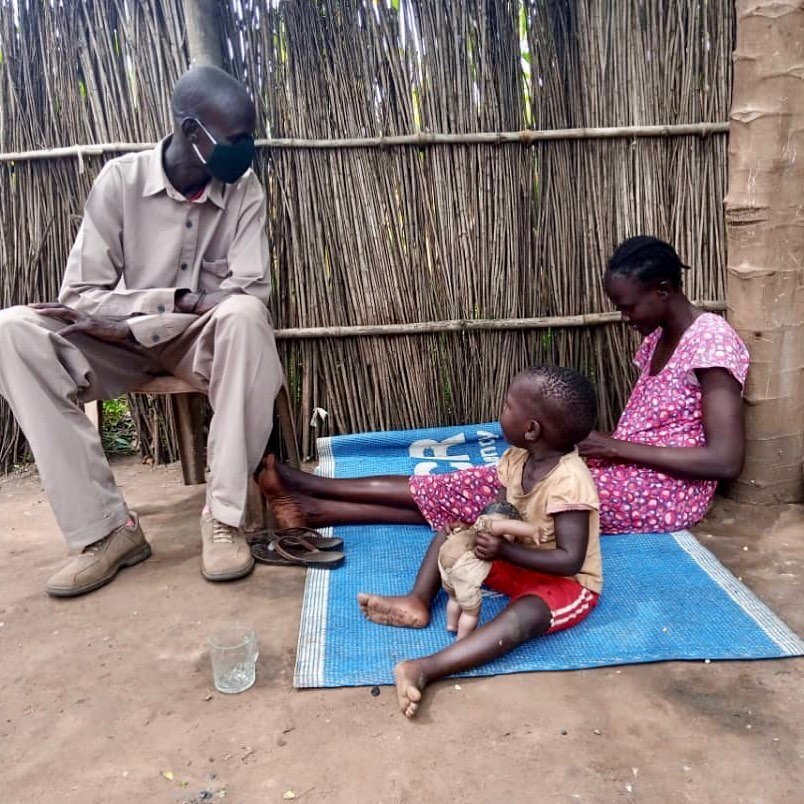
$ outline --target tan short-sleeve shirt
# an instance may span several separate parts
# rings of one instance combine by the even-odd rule
[[[166,138],[153,150],[125,155],[107,162],[95,181],[86,203],[82,223],[69,256],[59,298],[63,304],[93,315],[127,320],[137,341],[146,346],[156,346],[178,335],[197,317],[175,311],[176,289],[230,290],[254,295],[267,305],[271,288],[264,193],[255,174],[250,169],[233,185],[211,180],[199,198],[189,201],[170,184],[162,165],[163,150],[170,138]]]
[[[505,488],[507,501],[516,507],[523,519],[539,529],[539,543],[531,546],[538,549],[556,549],[554,516],[563,512],[577,510],[589,511],[589,537],[586,555],[582,568],[575,578],[582,586],[600,594],[603,583],[600,547],[599,500],[593,479],[586,465],[576,451],[564,455],[550,473],[526,494],[522,487],[522,475],[529,454],[526,450],[512,447],[504,453],[497,468],[499,480]]]

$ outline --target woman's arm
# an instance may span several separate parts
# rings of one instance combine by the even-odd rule
[[[706,445],[702,447],[657,447],[637,444],[612,438],[595,432],[578,446],[581,456],[638,464],[673,475],[691,479],[719,480],[737,478],[742,466],[745,438],[740,385],[730,372],[721,368],[696,369],[702,392],[702,416]]]
[[[589,532],[589,510],[571,510],[554,515],[556,549],[535,549],[508,542],[503,538],[488,532],[479,532],[476,537],[475,554],[479,559],[491,561],[501,559],[524,568],[552,575],[563,576],[571,576],[577,574],[582,567],[586,556]]]

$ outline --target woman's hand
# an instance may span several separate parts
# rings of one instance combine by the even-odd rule
[[[492,561],[502,557],[501,554],[504,548],[509,543],[503,537],[494,535],[486,531],[481,531],[477,533],[475,543],[475,556],[481,560]]]
[[[621,442],[613,438],[598,431],[592,431],[586,439],[578,444],[578,450],[580,455],[584,457],[613,460],[617,460],[620,457],[618,448]]]
[[[723,368],[696,369],[702,392],[702,418],[705,440],[705,447],[652,446],[615,439],[595,431],[585,440],[578,445],[580,456],[607,459],[644,466],[659,472],[693,480],[714,480],[733,479],[739,475],[743,459],[745,438],[740,384],[729,371]]]

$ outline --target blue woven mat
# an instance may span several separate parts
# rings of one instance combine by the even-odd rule
[[[533,640],[500,659],[460,675],[481,676],[542,670],[562,670],[669,660],[774,658],[803,655],[804,643],[687,531],[674,533],[607,536],[602,539],[605,586],[601,601],[589,618],[573,629]],[[358,590],[397,595],[408,591],[432,535],[428,528],[405,526],[335,527],[334,531],[345,540],[346,562],[336,570],[309,569],[305,590],[294,681],[296,688],[392,684],[392,668],[398,660],[429,654],[448,645],[453,638],[445,630],[445,598],[442,592],[435,602],[431,626],[420,631],[376,625],[363,619],[355,600]],[[458,428],[364,434],[319,440],[320,474],[336,477],[449,471],[469,465],[496,462],[505,447],[497,424]],[[508,602],[503,596],[490,592],[484,599],[481,622],[495,616]]]

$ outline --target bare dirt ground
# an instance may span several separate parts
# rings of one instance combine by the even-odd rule
[[[129,459],[115,467],[129,503],[140,512],[155,555],[147,562],[124,572],[109,586],[79,600],[52,600],[43,593],[46,579],[63,562],[64,547],[35,474],[0,479],[0,783],[4,802],[268,802],[289,799],[332,802],[470,801],[475,802],[790,802],[800,799],[802,784],[802,663],[798,660],[721,663],[669,663],[562,673],[527,674],[436,685],[416,722],[402,719],[390,687],[374,698],[366,688],[295,692],[292,680],[304,571],[258,566],[251,578],[229,585],[212,585],[200,578],[197,521],[204,487],[183,487],[176,467],[151,469]],[[720,500],[708,520],[697,529],[697,536],[799,633],[804,629],[800,564],[804,555],[804,508],[753,509]],[[224,696],[212,690],[204,639],[217,623],[232,620],[252,623],[260,635],[261,655],[257,685],[242,696]]]

